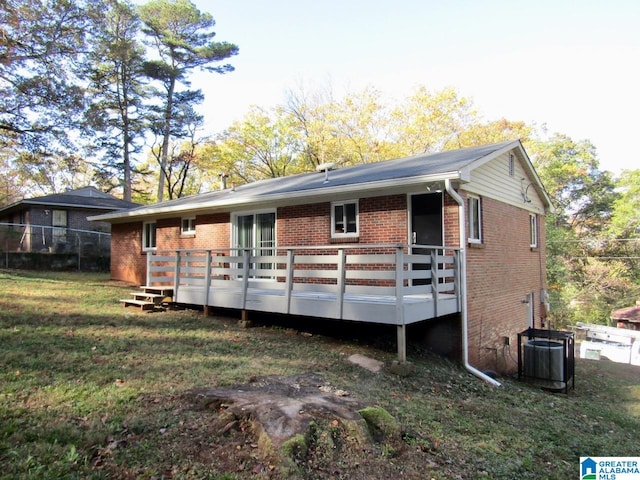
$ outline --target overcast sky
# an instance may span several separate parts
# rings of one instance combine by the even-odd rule
[[[547,125],[550,132],[562,132],[577,140],[589,139],[598,149],[601,169],[618,173],[623,169],[640,169],[640,159],[633,143],[640,136],[638,114],[640,107],[640,0],[528,0],[391,0],[267,0],[193,0],[200,10],[211,13],[216,21],[217,40],[238,44],[241,53],[231,60],[237,71],[224,75],[210,75],[193,83],[205,93],[204,112],[209,133],[220,132],[245,114],[251,104],[267,108],[284,102],[285,92],[301,83],[320,86],[331,84],[335,92],[360,90],[368,84],[382,91],[386,99],[402,99],[420,84],[431,90],[452,86],[463,96],[471,98],[486,120],[503,118]]]

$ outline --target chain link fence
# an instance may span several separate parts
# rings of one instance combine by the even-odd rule
[[[5,268],[28,269],[63,270],[74,269],[96,271],[108,271],[110,260],[110,234],[108,233],[59,227],[10,223],[0,223],[0,267]]]

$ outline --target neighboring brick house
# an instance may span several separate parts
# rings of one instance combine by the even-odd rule
[[[0,208],[0,224],[8,224],[16,233],[12,238],[8,250],[22,252],[63,250],[72,241],[68,232],[79,231],[109,233],[112,225],[107,222],[91,222],[87,220],[88,216],[108,213],[128,209],[139,206],[139,204],[127,202],[100,191],[93,187],[86,187],[59,194],[54,194],[22,200]]]
[[[312,316],[398,325],[399,345],[409,323],[434,326],[426,336],[431,345],[461,344],[463,359],[470,368],[512,372],[515,366],[508,348],[516,343],[517,333],[531,326],[539,326],[546,313],[545,235],[544,216],[552,205],[520,141],[513,141],[446,152],[272,179],[92,218],[112,223],[112,278],[140,284],[148,283],[147,256],[174,251],[177,265],[185,259],[179,255],[196,255],[196,250],[208,250],[207,271],[196,280],[207,283],[205,297],[188,293],[188,271],[199,268],[190,256],[175,280],[184,302],[224,307],[233,294],[217,297],[212,273],[245,281],[241,308],[268,311],[275,295],[250,298],[251,279],[267,279],[265,265],[280,269],[270,277],[273,285],[289,284],[285,307],[274,306],[272,311],[291,313],[299,311]],[[310,288],[297,284],[307,267],[298,265],[289,274],[283,268],[285,250],[294,250],[287,254],[308,259],[312,246],[345,255],[357,250],[370,263],[357,268],[383,271],[375,282],[349,265],[350,259],[340,265],[323,266],[326,275],[344,270],[333,283],[338,285],[339,310],[325,302],[316,308],[308,299],[298,311],[293,296]],[[414,308],[402,303],[422,296],[421,286],[430,282],[433,296],[458,298],[458,306],[425,304]],[[384,284],[411,293],[386,306],[384,294],[377,300],[366,288]],[[371,256],[395,251],[401,266],[380,267]],[[267,251],[268,256],[257,258],[248,266],[236,256],[246,249]],[[433,263],[412,256],[436,251]],[[211,255],[229,255],[218,262],[217,267],[211,263]],[[399,312],[396,319],[383,317],[394,310]],[[420,276],[423,269],[431,269],[432,274]],[[248,280],[249,267],[256,273]],[[248,267],[244,274],[238,273],[243,265]]]

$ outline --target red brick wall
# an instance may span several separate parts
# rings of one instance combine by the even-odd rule
[[[181,218],[157,220],[156,240],[157,250],[193,249],[228,248],[230,239],[229,212],[220,214],[202,215],[196,217],[196,235],[181,235]],[[111,260],[111,278],[141,284],[146,283],[146,254],[142,250],[142,222],[135,222],[126,224],[116,224],[112,225]]]
[[[318,203],[320,204],[299,205],[279,208],[276,217],[277,226],[276,224],[277,246],[295,246],[322,245],[330,243],[330,203]]]
[[[406,243],[408,238],[407,209],[407,199],[406,195],[395,195],[390,196],[361,199],[359,205],[360,242],[366,244],[385,243]]]
[[[112,225],[111,232],[111,278],[126,281],[137,284],[144,284],[146,280],[146,257],[142,251],[142,240],[141,236],[142,222],[134,222],[136,223],[118,224]]]
[[[517,334],[528,327],[526,304],[522,303],[530,292],[534,294],[534,316],[536,327],[540,327],[540,290],[545,288],[545,257],[544,242],[540,241],[539,249],[531,249],[529,237],[529,211],[482,197],[482,245],[467,247],[467,278],[469,341],[469,359],[471,364],[478,368],[499,371],[513,371],[517,366],[511,357],[517,358]],[[539,238],[544,239],[544,218],[538,217]],[[505,345],[504,337],[509,337],[510,346]]]
[[[445,193],[444,198],[444,210],[443,214],[444,232],[444,243],[446,246],[459,247],[460,240],[459,217],[459,206],[452,197]]]
[[[231,235],[230,222],[230,213],[216,213],[218,214],[200,215],[196,217],[196,235],[193,241],[193,247],[184,247],[187,248],[203,249],[206,248],[230,248],[230,239]]]
[[[360,199],[358,204],[359,226],[359,236],[356,243],[364,244],[387,243],[407,243],[407,206],[406,195],[386,196]],[[277,214],[277,240],[278,246],[292,246],[325,245],[333,243],[349,243],[355,241],[351,239],[342,239],[336,240],[331,238],[331,217],[330,202],[315,204],[301,205],[279,208]]]

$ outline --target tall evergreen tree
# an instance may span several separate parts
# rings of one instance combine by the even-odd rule
[[[232,43],[214,41],[215,33],[212,29],[216,23],[210,14],[200,12],[190,0],[153,0],[139,7],[140,16],[144,24],[143,30],[146,34],[157,58],[145,63],[145,70],[148,76],[158,82],[163,90],[163,102],[158,106],[156,122],[162,124],[162,141],[159,160],[160,170],[157,200],[162,201],[164,196],[166,174],[172,138],[183,129],[179,122],[174,104],[181,85],[188,89],[190,83],[188,78],[190,73],[195,70],[224,74],[233,70],[232,66],[228,64],[221,65],[220,62],[238,53],[238,47]],[[201,97],[198,91],[181,91],[184,101],[191,101],[194,106]]]
[[[131,201],[132,189],[133,154],[139,151],[146,125],[144,119],[145,77],[143,72],[144,46],[139,42],[140,22],[135,7],[126,1],[108,0],[102,21],[98,22],[92,40],[93,46],[88,60],[88,72],[90,80],[91,104],[87,112],[87,116],[93,148],[103,155],[103,161],[99,163],[98,173],[104,185],[122,185],[124,200]]]

